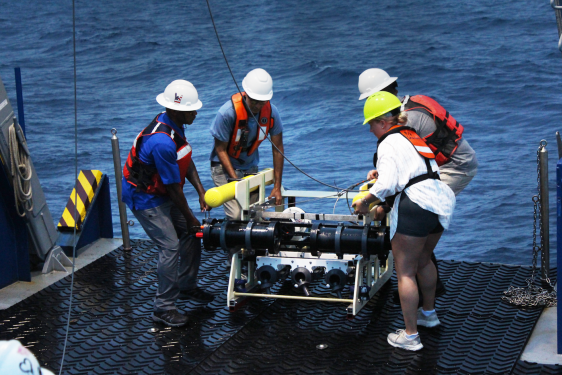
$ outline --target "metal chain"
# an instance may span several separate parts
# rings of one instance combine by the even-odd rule
[[[537,241],[537,221],[539,224],[539,230],[541,243],[544,235],[541,217],[541,208],[540,179],[541,175],[540,164],[540,152],[547,144],[546,140],[541,140],[537,153],[537,194],[531,198],[534,203],[533,224],[533,249],[532,272],[530,277],[526,279],[527,287],[522,288],[511,286],[504,293],[502,300],[513,305],[523,307],[552,307],[557,305],[557,295],[553,285],[548,277],[544,281],[551,287],[547,289],[533,285],[533,281],[535,277],[538,254],[542,250]]]

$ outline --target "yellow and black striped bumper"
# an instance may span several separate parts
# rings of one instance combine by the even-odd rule
[[[76,186],[73,190],[67,203],[66,207],[58,224],[58,229],[62,231],[74,230],[75,225],[77,230],[80,230],[88,209],[94,198],[97,189],[103,174],[101,171],[95,170],[81,170],[76,182]],[[74,218],[76,214],[76,225]]]

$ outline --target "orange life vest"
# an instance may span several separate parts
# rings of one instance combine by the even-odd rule
[[[271,115],[272,113],[270,101],[267,101],[260,111],[257,117],[259,124],[256,139],[252,145],[248,145],[249,141],[248,138],[249,134],[248,119],[248,115],[244,101],[246,96],[245,92],[242,92],[242,96],[239,92],[231,97],[236,116],[234,127],[228,147],[228,155],[234,158],[239,158],[242,151],[247,151],[247,155],[251,155],[259,146],[263,142],[274,125],[274,121]]]
[[[403,111],[409,111],[416,110],[427,114],[433,118],[436,125],[436,131],[424,137],[424,139],[435,155],[436,162],[440,166],[449,162],[452,156],[458,148],[458,143],[462,137],[464,127],[457,121],[436,101],[428,96],[420,95],[410,97],[406,96],[403,102]]]
[[[123,170],[123,174],[127,182],[136,187],[138,191],[142,191],[149,194],[162,195],[168,194],[166,188],[155,166],[153,166],[143,163],[138,156],[144,140],[148,137],[154,134],[165,134],[173,140],[176,146],[177,162],[180,173],[180,186],[183,187],[192,157],[192,149],[186,139],[176,132],[168,125],[158,120],[160,113],[154,119],[144,130],[139,133],[134,142],[129,154]]]
[[[407,139],[421,156],[423,157],[426,165],[427,171],[426,173],[412,178],[406,185],[402,191],[411,186],[419,182],[429,179],[440,179],[438,172],[433,172],[429,161],[437,158],[428,145],[415,131],[415,130],[409,127],[400,125],[395,125],[388,130],[377,142],[377,148],[389,135],[399,133]],[[392,207],[396,197],[401,191],[389,197],[386,197],[386,202]],[[376,168],[377,154],[375,153],[373,162]]]

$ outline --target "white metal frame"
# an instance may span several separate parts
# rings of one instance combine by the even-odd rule
[[[244,298],[251,297],[281,299],[314,300],[326,302],[348,303],[347,312],[348,317],[353,317],[360,311],[393,274],[393,258],[392,250],[383,265],[375,255],[366,260],[362,255],[344,255],[343,259],[338,259],[336,254],[324,253],[319,256],[314,256],[308,252],[284,251],[275,256],[269,255],[257,258],[258,265],[268,264],[278,268],[287,265],[294,267],[303,266],[312,271],[312,267],[326,267],[326,272],[334,268],[341,268],[346,269],[349,261],[353,261],[356,268],[355,272],[354,289],[352,298],[335,298],[265,294],[254,292],[259,287],[254,275],[257,263],[253,261],[247,261],[248,276],[244,285],[245,292],[236,291],[235,279],[242,280],[242,261],[245,249],[241,250],[232,256],[227,295],[227,305],[232,312]],[[263,205],[266,201],[265,187],[274,181],[273,169],[266,169],[253,176],[237,182],[235,186],[235,198],[241,207],[241,220],[249,220],[250,198],[250,193],[258,189],[259,196],[256,205]],[[288,190],[281,188],[283,197],[338,198],[333,192],[324,192]],[[348,220],[361,221],[365,224],[373,222],[373,214],[365,215],[337,215],[319,214],[322,220]],[[269,212],[264,212],[257,218],[266,217],[291,218],[291,214],[276,214]],[[368,297],[362,296],[360,290],[365,281],[370,290],[366,293]],[[353,198],[358,192],[349,192],[348,197]],[[283,211],[283,207],[275,207],[278,212]],[[316,214],[310,214],[313,220]]]

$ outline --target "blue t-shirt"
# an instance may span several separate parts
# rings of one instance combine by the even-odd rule
[[[236,118],[235,111],[230,99],[219,110],[213,123],[210,128],[210,132],[213,137],[223,142],[229,142],[232,135]],[[230,157],[230,161],[234,169],[246,170],[259,165],[259,147],[255,152],[250,155],[243,151],[238,159]],[[273,136],[283,132],[283,125],[277,108],[271,103],[272,113],[272,117],[274,121],[274,125],[269,134]],[[248,118],[249,136],[248,138],[250,146],[257,137],[258,126],[253,117],[249,114]],[[213,144],[213,148],[210,156],[210,160],[216,162],[220,162]]]
[[[155,166],[164,184],[180,183],[180,173],[177,161],[177,157],[176,146],[173,140],[166,134],[157,133],[149,136],[145,136],[141,145],[139,152],[139,158],[142,162],[152,166]],[[128,206],[131,210],[143,210],[156,207],[168,201],[169,197],[160,195],[149,194],[141,191],[136,192],[136,187],[126,181],[123,176],[122,185],[122,199]],[[164,112],[158,116],[158,121],[167,124],[176,132],[185,138],[183,127],[178,127]]]

